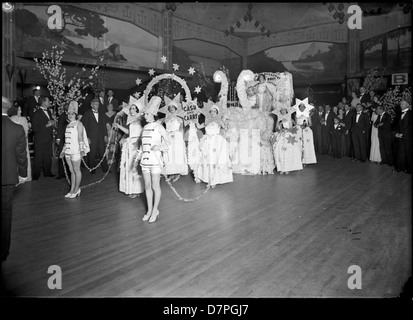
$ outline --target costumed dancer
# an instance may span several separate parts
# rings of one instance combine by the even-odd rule
[[[273,105],[273,103],[274,97],[269,87],[270,84],[266,81],[266,78],[264,74],[259,74],[258,77],[258,81],[259,81],[255,86],[255,90],[257,98],[257,105],[259,106],[259,110],[262,112],[271,112]]]
[[[197,177],[204,182],[209,184],[207,186],[213,188],[218,184],[233,182],[233,178],[231,162],[229,155],[229,147],[225,138],[220,135],[220,128],[227,129],[221,118],[219,108],[216,104],[204,103],[204,107],[202,110],[206,117],[205,128],[206,133],[202,138],[199,145],[201,153],[200,162],[197,173]]]
[[[90,150],[87,134],[84,125],[77,119],[78,109],[78,103],[75,101],[70,101],[67,116],[69,122],[66,127],[65,134],[65,142],[60,157],[65,159],[68,164],[71,175],[71,187],[69,192],[64,196],[67,198],[75,198],[80,195],[81,191],[80,186],[82,175],[80,167],[81,160]]]
[[[314,107],[308,103],[308,98],[301,100],[296,98],[296,103],[293,107],[296,112],[296,123],[298,131],[298,136],[301,137],[302,153],[302,161],[303,165],[317,163],[315,152],[314,141],[313,136],[313,132],[310,127],[312,126],[312,122],[310,112]]]
[[[144,181],[147,204],[148,209],[142,220],[144,221],[155,222],[159,217],[159,205],[161,197],[160,176],[162,172],[164,165],[162,156],[162,152],[166,152],[170,144],[169,136],[166,130],[158,121],[157,113],[161,102],[161,98],[157,96],[153,96],[143,111],[145,119],[147,123],[143,129],[142,138],[142,143],[138,157],[134,160],[137,161],[141,156],[141,164]]]
[[[225,137],[229,145],[229,156],[231,161],[231,165],[238,164],[239,158],[239,130],[237,130],[236,126],[233,121],[228,114],[225,114],[222,118],[227,128],[226,132],[225,133]]]
[[[264,175],[269,174],[274,174],[275,164],[273,150],[271,142],[271,139],[273,135],[274,120],[268,113],[264,113],[262,117],[263,124],[260,131],[260,173]]]
[[[166,113],[165,121],[166,127],[171,143],[165,157],[165,163],[164,174],[168,175],[167,181],[171,180],[175,183],[180,177],[180,175],[188,175],[188,164],[184,139],[183,129],[182,106],[180,100],[181,95],[178,93],[173,100],[165,96],[165,107],[164,107],[158,111],[163,113],[162,109],[166,109],[165,113]]]
[[[142,139],[141,138],[143,129],[141,121],[141,114],[138,112],[144,108],[143,98],[138,101],[129,105],[124,104],[122,110],[117,115],[117,117],[126,114],[127,118],[126,127],[122,126],[116,120],[113,125],[114,126],[129,136],[123,140],[121,155],[120,168],[119,191],[125,193],[131,198],[135,198],[144,191],[144,186],[141,168],[135,161],[142,143]]]
[[[301,170],[303,169],[301,158],[302,154],[301,145],[299,141],[298,130],[294,125],[291,115],[293,111],[292,107],[281,106],[277,109],[273,111],[277,116],[277,127],[278,133],[273,147],[274,149],[274,155],[277,171],[281,173],[289,174],[290,171]]]

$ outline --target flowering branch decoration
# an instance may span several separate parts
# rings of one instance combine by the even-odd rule
[[[393,88],[391,88],[386,91],[380,99],[380,104],[385,107],[384,108],[390,115],[393,121],[396,116],[395,109],[397,105],[400,105],[401,100],[406,100],[410,105],[411,103],[411,92],[410,88],[406,88],[405,90],[401,92],[400,90],[400,86],[396,86]]]
[[[50,53],[46,49],[42,54],[42,59],[34,58],[36,63],[36,67],[40,72],[47,82],[47,88],[53,98],[53,107],[61,109],[71,101],[77,101],[81,105],[79,100],[83,100],[86,96],[85,89],[94,85],[93,79],[98,77],[99,65],[95,65],[91,70],[88,76],[82,74],[86,72],[86,66],[83,66],[70,80],[66,78],[66,68],[62,66],[61,62],[64,51],[63,49],[59,50],[55,44]],[[104,57],[102,55],[98,60],[102,62]]]
[[[366,90],[368,92],[372,90],[375,91],[379,88],[383,81],[384,69],[383,69],[381,74],[378,78],[378,67],[375,67],[367,71],[366,77],[363,82],[363,86]]]

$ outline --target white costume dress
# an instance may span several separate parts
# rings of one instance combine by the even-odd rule
[[[121,159],[120,164],[120,171],[119,190],[124,193],[128,195],[133,194],[138,194],[144,192],[144,185],[139,166],[135,161],[136,156],[139,149],[141,145],[141,137],[143,129],[139,122],[131,122],[129,125],[129,137],[124,140],[122,147]]]
[[[205,128],[206,133],[201,140],[200,143],[201,158],[197,173],[197,177],[201,180],[212,185],[228,183],[233,181],[233,177],[231,163],[229,155],[229,147],[225,138],[219,134],[220,130],[220,126],[215,122],[210,122]]]
[[[313,134],[313,132],[309,126],[309,117],[305,116],[306,115],[302,115],[296,119],[297,123],[298,133],[299,137],[301,137],[302,157],[302,164],[310,164],[317,163],[315,152]],[[307,127],[301,128],[300,126],[304,124],[304,120],[307,124]]]
[[[302,150],[297,128],[292,128],[291,114],[287,116],[281,120],[283,127],[277,135],[276,140],[274,144],[274,155],[278,173],[279,172],[286,172],[298,170],[302,170],[303,168],[301,158]]]
[[[165,157],[165,171],[164,173],[168,175],[175,174],[188,175],[188,164],[183,134],[179,129],[181,124],[183,120],[175,116],[172,118],[167,120],[166,125],[166,129],[168,133],[171,143]]]

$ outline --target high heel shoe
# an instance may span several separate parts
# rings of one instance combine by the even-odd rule
[[[69,192],[70,193],[68,193],[63,197],[68,198],[73,194]]]
[[[148,221],[150,217],[150,215],[146,214],[145,214],[142,219],[142,221]]]
[[[75,197],[80,196],[81,191],[80,187],[78,191],[78,192],[73,194],[70,196],[69,197],[70,199],[77,198]]]
[[[149,223],[153,223],[154,222],[158,219],[159,219],[159,209],[156,214],[157,215],[152,214],[149,220]]]

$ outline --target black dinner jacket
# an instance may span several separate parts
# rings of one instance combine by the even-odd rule
[[[11,121],[9,117],[3,115],[2,118],[2,185],[14,185],[18,183],[18,175],[22,177],[27,177],[27,171],[28,163],[26,145],[27,144],[24,130],[22,126]]]
[[[104,138],[107,134],[106,122],[108,124],[108,118],[105,113],[101,112],[99,107],[99,122],[97,122],[92,110],[92,109],[87,110],[84,114],[80,121],[82,122],[86,130],[88,138],[90,139],[92,143],[100,144],[104,143]]]
[[[50,119],[48,118],[41,108],[39,108],[34,112],[32,122],[32,129],[35,135],[35,144],[47,144],[52,143],[53,139],[53,126],[46,127],[47,124],[49,120],[53,120],[52,116],[50,111],[48,109],[48,113],[50,117]]]
[[[28,98],[23,108],[22,115],[22,116],[26,117],[29,116],[30,118],[30,120],[32,120],[34,112],[38,107],[39,105],[34,96],[32,96]],[[40,97],[39,98],[40,100]]]
[[[354,114],[353,112],[353,117],[351,131],[352,133],[356,132],[360,132],[365,131],[365,133],[368,133],[368,130],[370,126],[370,119],[367,113],[361,112],[358,123],[357,121],[356,123],[357,112],[355,112]]]
[[[354,117],[353,119],[354,112],[353,110],[349,110],[348,114],[344,113],[344,118],[345,130],[349,130],[349,134],[351,131],[351,126],[352,128]]]
[[[374,124],[375,125],[377,126],[379,123],[383,123],[383,125],[378,127],[378,133],[381,134],[391,134],[392,132],[391,123],[392,125],[391,116],[386,112],[384,112],[381,117],[380,122],[378,121],[379,119],[377,118]]]
[[[411,119],[412,115],[412,111],[409,109],[406,113],[404,117],[405,118],[400,119],[397,130],[398,133],[402,133],[404,138],[408,141],[411,141],[412,131],[412,121]]]

